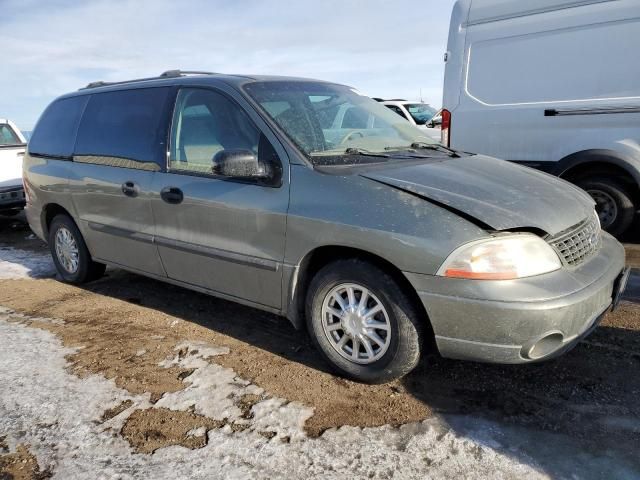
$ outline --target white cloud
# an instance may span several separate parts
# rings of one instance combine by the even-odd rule
[[[111,80],[153,75],[172,68],[197,69],[236,73],[281,74],[313,77],[350,84],[373,96],[417,98],[421,89],[426,101],[440,105],[443,68],[442,55],[445,50],[449,18],[453,0],[409,1],[362,0],[344,1],[333,0],[284,2],[276,0],[216,1],[128,0],[83,2],[59,1],[47,2],[6,0],[0,24],[0,43],[3,47],[0,114],[14,119],[23,129],[32,127],[43,108],[56,96],[78,88],[93,80]]]

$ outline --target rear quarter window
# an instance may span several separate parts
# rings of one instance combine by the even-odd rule
[[[22,143],[12,128],[7,124],[0,124],[0,145],[18,145]]]
[[[88,99],[87,95],[56,100],[45,110],[38,122],[29,143],[28,149],[30,154],[37,154],[58,157],[69,157],[73,154],[73,150],[80,117]]]
[[[75,155],[90,157],[86,162],[93,163],[106,163],[116,166],[132,168],[148,168],[159,169],[163,162],[163,147],[165,132],[165,109],[170,89],[163,87],[159,88],[136,89],[93,94],[87,105],[79,128],[75,151]],[[118,159],[125,161],[118,163]],[[146,166],[140,164],[151,164]]]

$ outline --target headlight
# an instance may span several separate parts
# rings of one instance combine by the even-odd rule
[[[498,280],[514,279],[543,274],[559,269],[562,265],[558,256],[549,244],[534,234],[518,234],[501,236],[474,242],[461,246],[450,254],[438,271],[437,275],[455,278]]]

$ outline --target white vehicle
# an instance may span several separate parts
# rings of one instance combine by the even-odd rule
[[[22,181],[22,162],[26,147],[26,140],[18,128],[11,121],[0,118],[0,214],[7,215],[14,214],[24,207],[25,202],[25,198]]]
[[[637,46],[640,42],[640,3],[636,0],[532,0],[525,2],[494,0],[458,0],[452,11],[446,59],[442,123],[442,143],[455,149],[485,154],[525,164],[559,176],[578,185],[590,193],[596,202],[602,226],[615,235],[621,235],[632,224],[635,212],[640,203],[640,64],[637,60]]]
[[[384,105],[414,125],[426,131],[430,138],[440,141],[440,129],[430,121],[438,111],[430,105],[426,103],[418,101],[410,101],[401,99],[387,100],[377,99]]]

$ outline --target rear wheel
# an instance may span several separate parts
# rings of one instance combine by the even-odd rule
[[[615,236],[620,236],[630,227],[633,222],[636,209],[631,195],[625,187],[617,180],[610,178],[583,178],[575,183],[590,194],[596,203],[596,210],[599,216],[602,228]]]
[[[68,215],[57,215],[52,221],[49,228],[49,244],[54,263],[59,274],[66,283],[80,284],[99,278],[105,273],[106,265],[93,261],[82,236],[74,221]]]
[[[355,380],[370,383],[384,383],[408,374],[417,365],[422,351],[423,319],[411,300],[388,273],[376,266],[360,260],[337,260],[322,268],[313,279],[308,290],[306,306],[307,327],[315,344],[326,360],[342,375]]]

